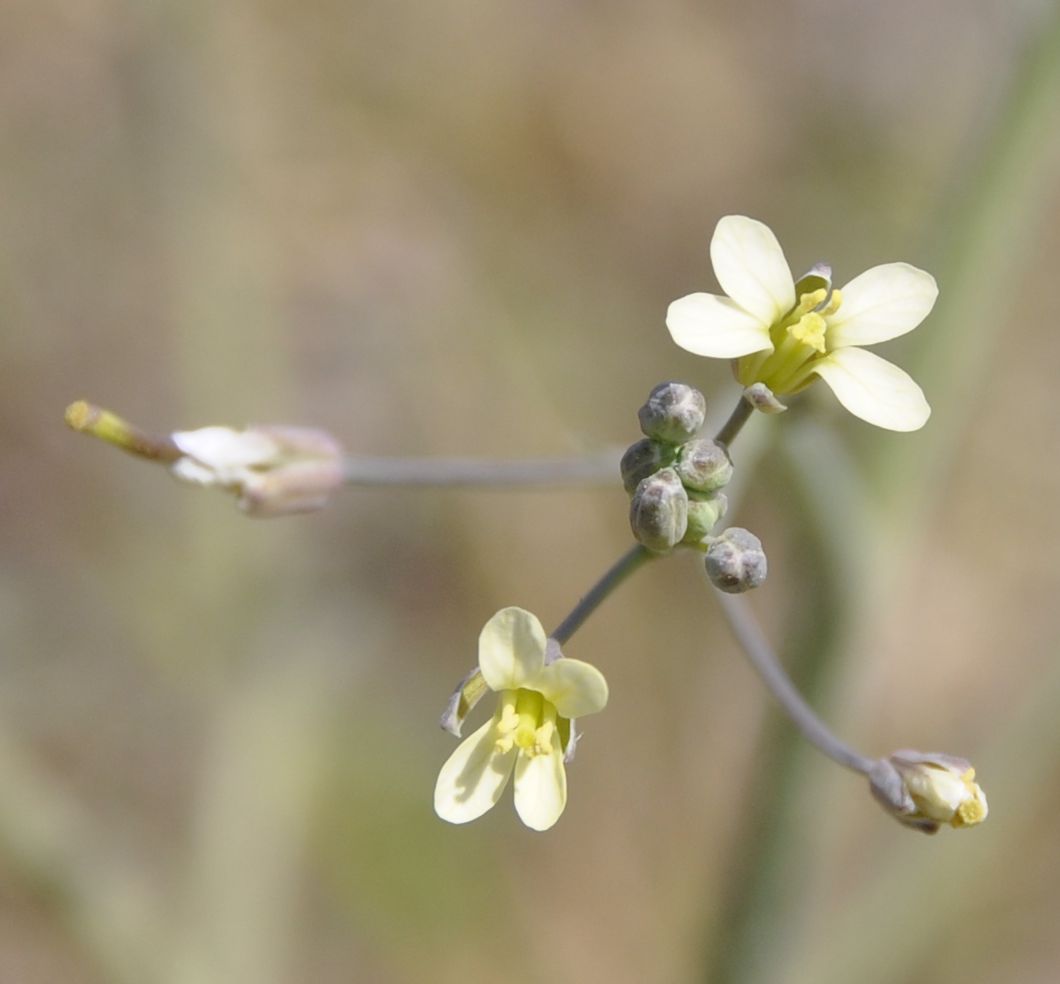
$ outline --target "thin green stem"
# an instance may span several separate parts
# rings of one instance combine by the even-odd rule
[[[805,738],[828,757],[847,768],[866,775],[875,761],[857,752],[832,733],[801,695],[787,674],[744,599],[716,592],[720,605],[733,634],[761,679]]]
[[[456,457],[451,458],[349,457],[344,464],[346,484],[356,486],[471,487],[502,489],[520,486],[541,486],[601,485],[617,483],[619,451],[609,450],[578,457],[502,460]]]
[[[600,579],[580,601],[570,613],[549,636],[561,645],[567,642],[602,602],[629,576],[647,561],[657,556],[639,544],[626,552]]]

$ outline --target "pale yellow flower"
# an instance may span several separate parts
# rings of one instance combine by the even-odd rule
[[[499,694],[498,707],[491,720],[463,741],[440,770],[433,803],[439,817],[453,823],[467,823],[488,811],[499,799],[513,772],[515,809],[523,823],[535,830],[547,830],[557,821],[566,804],[567,792],[564,756],[574,718],[601,711],[609,698],[605,677],[590,664],[563,657],[545,665],[547,638],[539,620],[530,612],[512,606],[495,613],[481,632],[479,642],[479,665],[487,686]]]
[[[939,753],[921,753],[913,751],[899,751],[890,756],[890,761],[900,776],[915,809],[907,818],[949,825],[956,828],[976,825],[988,817],[987,798],[975,780],[975,770],[967,760]]]
[[[725,216],[718,222],[710,247],[715,276],[727,296],[696,292],[671,303],[665,322],[675,342],[688,351],[708,357],[736,359],[736,377],[746,387],[760,381],[778,396],[798,392],[820,377],[829,385],[842,405],[856,416],[880,427],[904,432],[921,428],[931,413],[920,387],[902,370],[860,346],[886,341],[915,329],[931,311],[938,293],[933,276],[905,263],[887,263],[867,270],[840,289],[831,290],[827,273],[812,273],[800,281],[798,290],[783,252],[773,232],[761,222],[742,216]]]

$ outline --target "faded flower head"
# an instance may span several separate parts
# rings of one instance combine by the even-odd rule
[[[215,426],[171,434],[171,440],[183,455],[172,466],[172,473],[182,480],[201,485],[219,487],[237,494],[239,507],[251,516],[269,517],[316,510],[325,507],[331,494],[343,481],[342,451],[337,441],[326,432],[314,429],[284,426],[261,426],[239,431],[226,427]]]
[[[923,426],[931,412],[920,388],[904,371],[859,346],[886,341],[915,329],[931,311],[938,293],[933,276],[905,263],[887,263],[867,270],[840,289],[832,289],[829,268],[818,266],[796,283],[776,237],[765,224],[743,216],[726,216],[718,222],[711,244],[711,257],[717,280],[728,297],[696,292],[671,303],[665,322],[675,342],[688,351],[708,357],[736,359],[736,378],[746,387],[762,382],[776,397],[798,392],[820,376],[847,410],[867,422],[896,431],[913,431]]]
[[[973,826],[987,819],[988,807],[985,795],[975,780],[975,770],[967,760],[939,753],[923,753],[912,750],[902,750],[878,762],[869,776],[873,793],[879,802],[901,822],[928,833],[935,833],[943,823],[956,828]]]
[[[487,686],[500,695],[494,717],[463,741],[442,767],[435,789],[434,806],[439,817],[453,823],[467,823],[486,813],[497,801],[514,773],[514,806],[523,824],[538,831],[550,828],[562,813],[568,796],[563,752],[570,742],[572,719],[603,710],[609,695],[604,675],[588,663],[562,657],[546,664],[547,638],[540,622],[533,614],[515,606],[499,610],[483,628],[479,641],[479,668]]]

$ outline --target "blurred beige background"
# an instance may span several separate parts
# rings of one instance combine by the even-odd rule
[[[1060,740],[1057,357],[1054,295],[1060,249],[1060,8],[1053,2],[447,2],[9,0],[0,11],[0,517],[0,981],[13,984],[541,982],[1051,982],[1058,978]],[[62,407],[85,396],[155,430],[282,420],[330,427],[355,454],[570,454],[636,439],[636,408],[656,381],[679,377],[702,387],[719,421],[738,394],[725,367],[676,350],[662,325],[667,302],[694,289],[713,290],[707,243],[717,217],[737,211],[770,223],[797,272],[830,259],[840,284],[872,264],[901,258],[938,274],[943,300],[921,331],[882,350],[921,380],[936,413],[923,433],[896,436],[844,418],[827,393],[810,392],[783,418],[753,420],[735,454],[748,488],[730,520],[758,531],[770,549],[771,579],[753,601],[796,675],[840,734],[869,753],[913,745],[972,757],[992,806],[983,828],[922,838],[889,821],[856,778],[810,752],[780,717],[732,645],[690,556],[642,571],[566,647],[608,674],[613,701],[586,729],[562,822],[545,836],[521,828],[508,800],[468,828],[446,827],[430,811],[434,775],[453,745],[435,724],[451,688],[474,660],[478,629],[499,606],[519,603],[553,626],[629,542],[622,487],[517,493],[347,489],[327,513],[275,522],[246,521],[226,498],[177,486],[165,473],[65,430]]]

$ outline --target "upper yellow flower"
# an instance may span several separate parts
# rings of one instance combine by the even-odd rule
[[[436,784],[434,803],[438,816],[453,823],[470,822],[489,810],[498,800],[514,770],[514,805],[521,820],[531,829],[546,830],[556,822],[565,807],[567,792],[563,753],[570,737],[571,719],[602,710],[609,696],[605,677],[589,663],[563,657],[545,665],[547,638],[539,620],[530,612],[512,606],[495,613],[481,632],[479,642],[479,665],[487,686],[501,695],[493,718],[461,743],[442,768]]]
[[[778,240],[765,224],[743,216],[725,216],[718,223],[711,242],[711,258],[717,280],[728,297],[696,292],[671,303],[665,322],[675,342],[684,349],[702,356],[737,359],[736,376],[745,387],[759,381],[779,396],[800,391],[818,376],[825,380],[845,408],[865,421],[897,432],[920,429],[931,413],[920,387],[902,369],[859,347],[895,338],[916,328],[933,308],[938,292],[933,276],[905,263],[882,264],[867,270],[840,289],[829,291],[829,277],[815,272],[800,280],[800,294]]]

